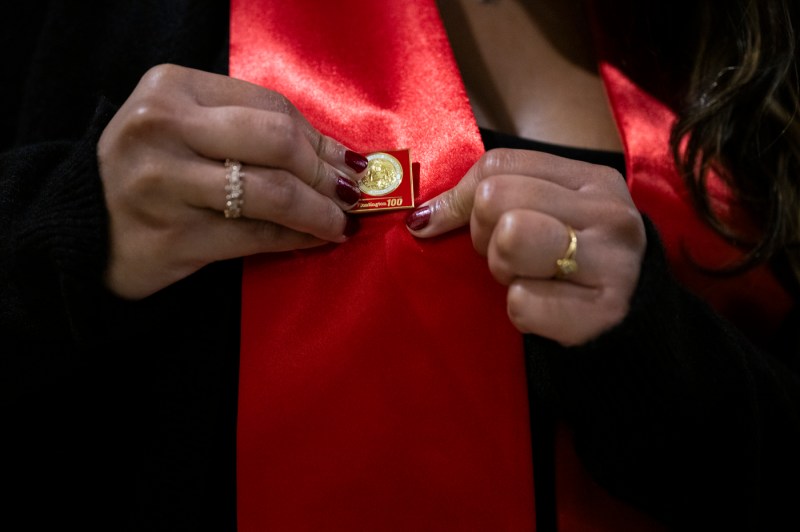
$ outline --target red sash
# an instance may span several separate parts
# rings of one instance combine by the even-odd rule
[[[238,509],[240,530],[532,530],[533,504],[529,419],[521,340],[505,313],[505,290],[491,278],[484,260],[475,254],[467,231],[432,241],[415,240],[404,227],[405,212],[364,216],[359,234],[345,244],[312,251],[247,259],[244,276],[238,436]],[[408,147],[421,166],[420,195],[425,200],[453,186],[484,150],[434,0],[399,2],[294,0],[290,2],[233,0],[231,10],[231,74],[284,93],[318,129],[357,150]]]
[[[238,430],[238,514],[240,531],[291,530],[533,530],[533,497],[528,408],[520,337],[505,316],[505,290],[493,281],[464,230],[433,241],[413,239],[404,228],[402,212],[362,217],[362,229],[350,242],[317,250],[251,258],[245,262]],[[483,151],[467,99],[433,0],[409,0],[404,2],[232,0],[230,74],[284,93],[319,130],[358,150],[407,147],[421,164],[420,196],[423,201],[454,185]],[[708,278],[687,265],[685,249],[716,259],[736,255],[694,216],[667,149],[668,131],[674,115],[607,64],[602,69],[628,155],[629,180],[635,200],[658,224],[678,275],[722,310],[734,314],[739,300],[760,301],[768,319],[778,320],[789,304],[789,298],[764,268],[736,282]],[[559,431],[557,464],[560,530],[643,530],[655,527],[647,518],[609,496],[590,480],[577,461],[566,431]]]
[[[628,185],[637,207],[651,218],[657,226],[674,274],[686,286],[699,295],[756,341],[765,344],[795,303],[767,266],[758,267],[734,278],[710,274],[702,268],[713,270],[738,263],[742,256],[741,251],[726,242],[702,220],[693,207],[687,189],[675,168],[669,143],[670,128],[676,118],[673,111],[637,86],[621,71],[608,62],[602,62],[600,71],[605,83],[617,124],[621,132],[626,151]],[[709,177],[709,193],[712,206],[722,219],[735,227],[747,226],[748,215],[733,201],[732,194],[719,178]]]

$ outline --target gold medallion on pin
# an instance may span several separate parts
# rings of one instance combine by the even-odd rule
[[[360,213],[415,208],[414,178],[410,154],[410,150],[406,149],[377,151],[367,154],[368,165],[364,175],[358,183],[362,196],[356,206],[349,212],[354,213]]]

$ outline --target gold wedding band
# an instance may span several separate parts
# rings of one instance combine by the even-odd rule
[[[243,196],[244,192],[242,182],[243,174],[241,170],[243,165],[238,160],[226,159],[225,163],[226,173],[226,183],[225,187],[226,195],[226,200],[224,212],[225,217],[233,219],[240,217],[242,212]]]
[[[569,238],[569,243],[563,257],[556,261],[557,272],[556,277],[562,279],[577,272],[578,270],[578,265],[575,258],[577,250],[577,236],[572,226],[566,225]]]

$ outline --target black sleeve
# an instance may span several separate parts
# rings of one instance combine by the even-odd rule
[[[33,378],[44,386],[61,371],[73,371],[79,362],[68,355],[77,343],[91,343],[93,334],[102,334],[103,312],[97,306],[102,293],[102,274],[106,259],[108,243],[107,214],[96,159],[96,144],[101,132],[116,110],[114,105],[101,101],[89,130],[80,139],[43,142],[10,149],[0,154],[0,287],[2,302],[0,336],[9,349],[5,349],[2,394],[3,398],[13,397],[24,389],[29,389]]]
[[[108,252],[108,217],[97,162],[96,145],[102,131],[150,66],[168,62],[220,73],[227,70],[228,3],[185,0],[170,2],[60,2],[52,0],[31,0],[16,7],[0,8],[0,37],[7,68],[0,80],[0,318],[0,336],[6,346],[0,359],[3,386],[0,399],[14,396],[34,379],[44,383],[71,367],[73,372],[91,347],[108,335],[109,314],[105,305],[119,305],[101,286]]]
[[[51,530],[76,522],[81,530],[229,530],[235,528],[235,432],[241,261],[216,263],[140,302],[118,300],[103,287],[103,274],[108,257],[109,221],[95,150],[101,133],[148,67],[167,62],[220,73],[227,72],[228,3],[200,0],[71,2],[33,0],[0,8],[0,36],[5,56],[5,75],[0,77],[0,434],[0,486],[4,491],[3,512],[6,521],[25,523],[28,529]]]
[[[732,530],[771,530],[800,528],[797,506],[800,494],[800,379],[779,357],[757,350],[738,330],[714,313],[707,305],[680,287],[670,275],[655,229],[648,223],[649,247],[631,311],[623,323],[594,341],[576,348],[564,348],[536,336],[524,337],[532,393],[547,403],[573,427],[576,450],[592,476],[615,495],[634,504],[677,529]]]
[[[123,416],[114,390],[118,371],[108,366],[117,354],[99,347],[108,331],[115,299],[103,289],[102,277],[107,251],[107,217],[95,152],[98,137],[114,108],[102,102],[89,130],[77,140],[56,140],[15,147],[0,154],[0,339],[0,424],[2,430],[0,467],[5,496],[4,513],[43,529],[57,516],[67,522],[81,520],[89,531],[88,519],[118,511],[114,496],[122,492],[113,485],[113,475],[126,473],[117,465],[121,423],[114,419]],[[98,507],[89,513],[81,501],[94,501]]]

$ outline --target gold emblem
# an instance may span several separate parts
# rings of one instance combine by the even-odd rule
[[[363,193],[373,196],[383,196],[397,190],[403,179],[403,169],[401,164],[398,159],[387,153],[379,152],[366,155],[369,162],[365,175],[359,182],[359,187]]]

